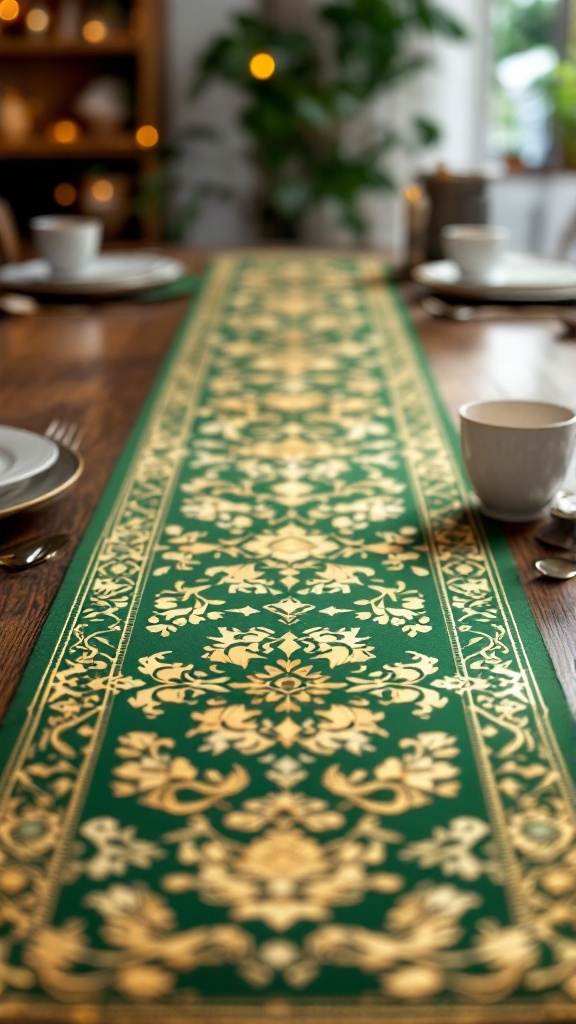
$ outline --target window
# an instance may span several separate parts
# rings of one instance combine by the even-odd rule
[[[550,86],[550,76],[556,74],[561,60],[567,53],[568,0],[492,0],[492,71],[490,105],[490,127],[489,148],[492,156],[504,159],[510,167],[538,168],[559,163]],[[576,91],[576,63],[574,85]]]

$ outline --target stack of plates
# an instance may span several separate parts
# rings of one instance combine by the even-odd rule
[[[46,260],[36,259],[0,266],[0,286],[14,291],[48,295],[102,297],[134,294],[139,291],[173,282],[188,273],[186,267],[180,260],[151,252],[103,254],[83,272],[76,275],[55,274]]]
[[[0,518],[43,504],[67,489],[82,473],[82,460],[78,455],[45,436],[22,429],[0,425]]]

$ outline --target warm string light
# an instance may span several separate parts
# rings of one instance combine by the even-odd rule
[[[109,31],[108,25],[101,19],[94,18],[85,22],[82,28],[82,35],[85,41],[94,44],[100,43],[104,41],[108,35]]]
[[[274,74],[276,66],[274,59],[269,53],[257,53],[251,59],[249,65],[250,72],[254,78],[261,80],[265,80],[270,78]]]
[[[8,22],[16,20],[20,14],[20,6],[17,0],[0,0],[0,20]]]
[[[56,122],[50,127],[49,131],[56,142],[63,144],[69,144],[75,142],[79,136],[79,127],[77,123],[71,120],[64,119]]]
[[[106,204],[111,202],[115,195],[115,189],[113,184],[109,179],[103,178],[93,182],[90,187],[90,195],[95,201],[102,204]]]
[[[42,35],[46,33],[50,25],[50,14],[46,7],[40,6],[30,7],[26,15],[25,21],[27,30],[33,34]]]
[[[138,145],[143,148],[151,148],[157,145],[159,138],[158,130],[152,125],[142,125],[136,132],[135,138]]]
[[[54,200],[59,206],[66,207],[72,206],[76,202],[77,196],[77,189],[71,183],[65,182],[61,182],[54,188]]]
[[[407,202],[414,203],[420,201],[424,195],[423,189],[417,184],[412,184],[405,187],[403,194]]]

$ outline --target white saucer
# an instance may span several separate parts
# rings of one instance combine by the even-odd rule
[[[37,294],[70,295],[106,295],[127,294],[169,283],[187,274],[187,268],[180,260],[154,253],[132,252],[103,254],[81,274],[68,276],[53,273],[46,260],[34,259],[18,263],[6,264],[0,268],[0,286],[4,286],[13,291],[31,292]]]
[[[18,428],[0,425],[0,492],[5,489],[45,471],[57,460],[59,452],[58,445],[52,440],[41,434]]]
[[[80,476],[83,470],[83,462],[81,456],[60,445],[56,444],[57,456],[53,464],[44,471],[28,479],[0,491],[0,518],[4,518],[10,515],[43,505],[55,498],[69,488]]]
[[[491,280],[477,281],[463,278],[459,269],[454,262],[447,260],[434,261],[416,266],[412,271],[413,279],[436,293],[463,298],[491,301],[504,301],[540,302],[576,299],[576,263],[554,260],[530,254],[510,252],[506,254]]]

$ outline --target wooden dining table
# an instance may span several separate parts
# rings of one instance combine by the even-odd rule
[[[79,427],[83,474],[59,496],[35,509],[0,518],[0,551],[28,538],[65,533],[70,539],[54,558],[21,572],[0,571],[0,720],[5,716],[0,834],[0,921],[12,930],[9,947],[1,930],[0,1020],[54,1024],[152,1022],[160,1005],[171,1022],[247,1024],[254,1020],[332,1024],[352,1015],[361,1023],[451,1020],[454,1024],[573,1021],[574,957],[565,934],[574,917],[572,713],[576,710],[576,582],[554,582],[539,575],[534,562],[552,549],[538,535],[549,519],[501,527],[481,517],[455,454],[459,406],[472,400],[524,397],[576,406],[576,341],[553,314],[456,321],[433,316],[420,302],[425,292],[381,255],[246,250],[224,254],[200,282],[216,253],[164,247],[190,269],[190,294],[42,301],[32,314],[0,317],[0,423],[43,433],[54,420]]]
[[[67,532],[71,540],[55,559],[21,573],[2,572],[0,591],[0,718],[4,715],[76,547],[89,522],[116,461],[122,451],[188,305],[189,298],[152,302],[124,299],[89,304],[46,304],[33,316],[6,316],[0,320],[0,420],[5,424],[42,432],[53,419],[79,424],[83,432],[81,448],[86,468],[74,487],[45,507],[0,520],[0,548],[28,536]],[[409,281],[399,285],[447,412],[457,429],[459,405],[469,400],[518,397],[576,404],[576,340],[566,334],[558,319],[532,319],[524,312],[515,319],[460,323],[432,317],[419,306],[422,289]],[[575,657],[576,617],[575,582],[556,583],[540,577],[533,562],[549,550],[535,536],[542,522],[505,526],[520,577],[571,708],[576,708],[576,676]],[[195,273],[201,273],[210,260],[210,253],[172,250]]]

